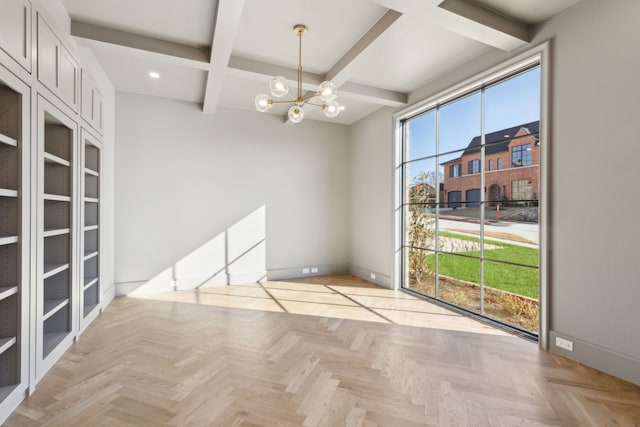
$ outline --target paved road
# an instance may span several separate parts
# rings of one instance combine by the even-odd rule
[[[525,246],[537,247],[539,240],[539,226],[538,224],[501,221],[495,224],[485,224],[485,231],[508,233],[516,235],[524,238],[535,243],[535,245],[529,245],[523,244]],[[472,230],[479,231],[480,227],[479,223],[470,222],[462,220],[440,219],[439,224],[440,230]],[[520,242],[509,241],[510,243],[517,244],[522,244]],[[501,240],[491,237],[489,237],[494,240]]]

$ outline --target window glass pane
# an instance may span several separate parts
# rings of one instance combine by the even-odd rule
[[[481,131],[481,97],[479,91],[441,107],[440,112],[439,153],[446,153],[467,148],[476,137],[478,139],[473,143],[477,145]]]
[[[405,262],[408,273],[408,288],[426,295],[434,297],[435,295],[435,267],[433,264],[429,265],[427,261],[428,256],[433,256],[433,252],[422,250],[409,248],[405,248]]]
[[[406,140],[405,146],[406,152],[406,159],[407,161],[436,155],[436,114],[434,109],[432,111],[411,119],[406,122],[405,130],[406,134],[405,136]]]
[[[538,66],[532,69],[489,87],[485,90],[485,130],[487,134],[540,120],[540,67]]]
[[[485,300],[484,304],[485,314],[507,323],[512,324],[531,331],[537,332],[539,319],[538,312],[538,269],[534,268],[518,266],[498,262],[484,261]]]
[[[435,221],[434,216],[435,206],[438,195],[436,190],[439,186],[437,182],[437,158],[413,161],[407,164],[407,186],[405,196],[405,208],[406,240],[405,245],[420,248],[434,248]]]
[[[444,301],[457,305],[476,312],[480,311],[480,260],[476,258],[472,258],[449,254],[438,253],[438,297]],[[435,255],[427,255],[427,263],[432,269],[435,268]]]

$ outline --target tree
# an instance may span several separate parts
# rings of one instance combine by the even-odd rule
[[[436,177],[435,173],[422,172],[412,179],[408,192],[408,216],[407,221],[408,245],[417,248],[428,248],[430,243],[434,240],[435,232],[433,225],[433,214],[429,213],[429,207],[435,203],[436,197]],[[419,250],[410,250],[408,258],[410,274],[415,281],[420,282],[428,270],[423,252]]]

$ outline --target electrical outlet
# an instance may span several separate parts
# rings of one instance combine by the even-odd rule
[[[316,267],[312,267],[311,269],[311,273],[318,273],[318,268]]]
[[[308,274],[310,273],[310,269],[308,268],[303,268],[302,273],[303,274]]]
[[[556,337],[556,346],[572,352],[573,350],[573,342],[569,340],[558,337]]]
[[[370,278],[374,280],[376,279],[376,274],[374,273],[370,273]]]
[[[176,288],[177,286],[177,281],[175,280],[170,280],[169,283],[169,287],[172,288]]]

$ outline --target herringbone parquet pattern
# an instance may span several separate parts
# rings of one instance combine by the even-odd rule
[[[349,276],[319,278],[318,284],[273,282],[152,295],[141,298],[118,298],[106,309],[39,384],[37,389],[6,422],[6,426],[391,426],[537,426],[640,426],[640,388],[563,358],[540,351],[537,345],[492,329],[405,294],[381,289]]]

